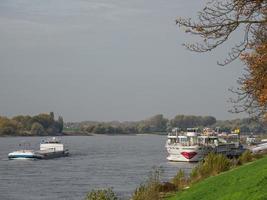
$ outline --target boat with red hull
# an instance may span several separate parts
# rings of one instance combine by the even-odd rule
[[[197,162],[202,160],[207,154],[211,152],[218,153],[231,157],[235,157],[241,155],[245,150],[239,141],[239,138],[237,134],[231,134],[226,138],[222,138],[218,136],[218,134],[210,129],[208,132],[202,133],[196,128],[188,128],[186,132],[181,132],[178,128],[174,128],[172,132],[168,134],[168,139],[166,143],[166,147],[168,154],[167,160],[171,161]]]

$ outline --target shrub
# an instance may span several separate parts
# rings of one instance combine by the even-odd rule
[[[235,167],[239,165],[239,162],[237,158],[235,157],[231,159],[232,165],[232,167]]]
[[[172,182],[178,190],[183,189],[187,184],[187,180],[185,176],[184,171],[180,169],[172,180]]]
[[[154,168],[149,177],[146,183],[140,185],[135,191],[132,196],[132,200],[159,200],[161,199],[160,192],[160,186],[161,188],[160,179],[162,172],[163,172],[161,168]]]
[[[165,193],[175,191],[177,190],[176,186],[172,183],[168,182],[163,182],[165,183],[161,183],[161,185],[159,187],[159,192],[164,192]]]
[[[263,152],[259,153],[253,154],[253,158],[256,159],[264,158],[263,157],[266,153],[267,155],[267,152]]]
[[[238,159],[238,164],[240,165],[244,164],[248,162],[251,162],[253,158],[253,157],[251,152],[247,150],[247,151],[244,152]]]
[[[226,171],[230,169],[231,165],[231,161],[223,155],[222,154],[218,154],[210,153],[204,159],[204,161],[200,162],[192,171],[190,175],[191,181],[193,182],[198,181],[204,178],[208,177],[212,175],[216,175],[224,171]]]
[[[87,194],[87,195],[85,199],[86,200],[119,200],[118,198],[111,188],[107,188],[109,189],[105,189],[93,190]]]
[[[193,168],[190,174],[190,182],[193,183],[198,181],[202,179],[201,172],[200,174],[200,169],[203,164],[202,162],[200,163],[195,167]]]

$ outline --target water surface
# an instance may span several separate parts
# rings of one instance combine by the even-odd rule
[[[26,137],[0,138],[0,200],[48,200],[52,199],[63,200],[82,200],[88,191],[98,188],[111,187],[123,198],[127,199],[138,185],[145,181],[153,166],[162,167],[164,171],[163,179],[166,180],[174,176],[177,171],[181,168],[190,171],[194,164],[182,163],[171,163],[166,160],[166,153],[164,145],[166,138],[165,136],[141,135],[135,136],[73,136],[61,137],[61,139],[70,150],[71,156],[48,160],[25,161],[19,160],[7,160],[7,154],[19,148],[18,144],[23,141],[31,143],[31,148],[38,148],[39,143],[44,137]]]

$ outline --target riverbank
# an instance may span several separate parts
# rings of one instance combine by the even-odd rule
[[[170,197],[166,198],[166,200],[191,200],[195,199],[202,200],[224,200],[228,199],[235,200],[247,199],[254,200],[261,200],[266,199],[267,195],[266,184],[267,186],[267,156],[262,158],[226,172],[219,174],[220,175],[210,177],[204,180],[194,184],[188,189],[181,191]]]

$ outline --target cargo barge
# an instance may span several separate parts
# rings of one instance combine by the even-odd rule
[[[40,150],[35,151],[33,150],[25,150],[27,149],[15,151],[8,154],[8,158],[12,160],[19,160],[24,159],[22,160],[29,159],[50,159],[60,157],[68,156],[70,154],[69,153],[68,149],[64,149],[64,145],[56,138],[54,137],[47,140],[42,141],[40,144]]]

